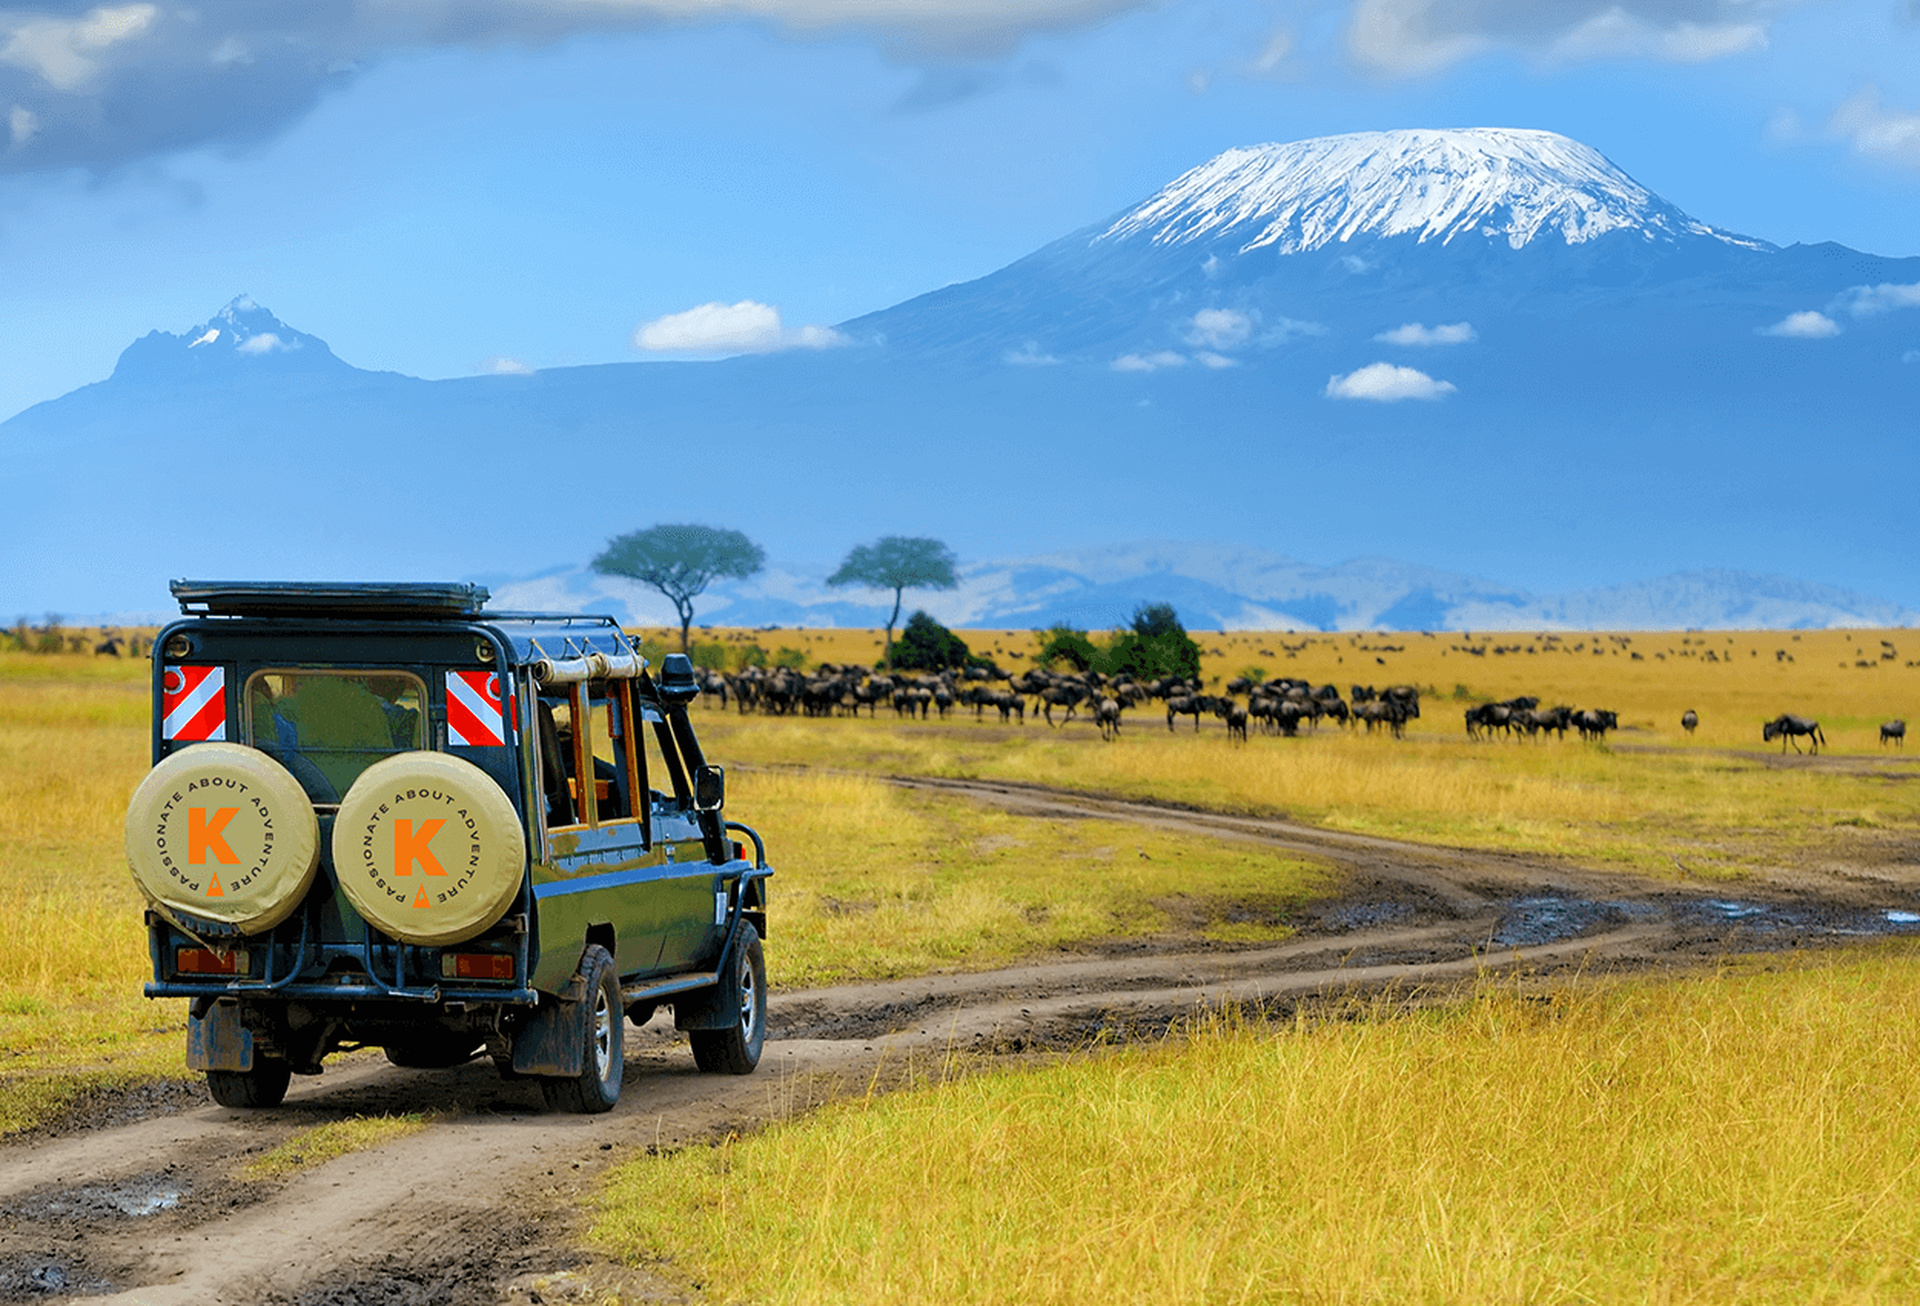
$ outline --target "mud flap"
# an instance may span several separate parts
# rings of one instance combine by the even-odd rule
[[[576,1077],[584,1072],[587,1037],[582,1024],[590,1018],[591,1005],[576,995],[584,990],[577,977],[565,992],[570,996],[543,999],[513,1039],[511,1067],[515,1076]]]
[[[673,998],[675,1028],[682,1031],[730,1028],[741,1019],[737,1000],[729,1001],[731,995],[725,992],[726,985],[716,984],[709,987],[678,995]]]
[[[186,1062],[189,1069],[240,1072],[252,1071],[254,1058],[253,1034],[243,1027],[240,1006],[236,1003],[214,1003],[203,1018],[189,1015]]]

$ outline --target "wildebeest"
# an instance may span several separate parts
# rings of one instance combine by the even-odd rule
[[[1244,706],[1228,701],[1222,713],[1226,722],[1227,733],[1230,741],[1236,738],[1243,743],[1247,740],[1248,712]]]
[[[1095,720],[1100,730],[1103,740],[1111,741],[1117,737],[1121,719],[1121,703],[1112,697],[1103,697],[1096,706],[1094,712]]]
[[[1797,742],[1797,737],[1804,736],[1809,738],[1811,751],[1817,755],[1819,745],[1826,743],[1819,722],[1791,714],[1783,714],[1774,720],[1763,725],[1763,741],[1769,742],[1777,736],[1783,739],[1783,754],[1790,742],[1796,753],[1801,751]]]
[[[1904,748],[1904,737],[1906,729],[1906,725],[1903,719],[1895,719],[1882,724],[1879,729],[1879,736],[1882,746],[1891,740],[1899,746]]]
[[[1691,708],[1682,713],[1681,725],[1690,736],[1698,726],[1698,716],[1696,711]]]
[[[1582,739],[1593,740],[1602,739],[1608,730],[1617,728],[1617,713],[1611,710],[1595,709],[1587,709],[1573,713],[1573,722]]]

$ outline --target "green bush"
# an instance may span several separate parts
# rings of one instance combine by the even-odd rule
[[[934,671],[965,666],[972,657],[967,644],[922,609],[912,614],[900,638],[893,647],[892,664],[897,669]]]

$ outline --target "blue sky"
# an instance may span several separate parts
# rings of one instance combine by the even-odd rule
[[[991,270],[1137,201],[1224,148],[1346,131],[1423,126],[1538,126],[1581,139],[1695,218],[1779,243],[1831,240],[1883,255],[1920,255],[1920,0],[1167,0],[993,0],[383,0],[0,3],[0,418],[108,375],[121,348],[149,330],[184,331],[244,292],[357,366],[432,377],[818,343],[834,323]]]

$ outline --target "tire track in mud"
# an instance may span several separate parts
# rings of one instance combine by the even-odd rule
[[[592,1191],[606,1165],[649,1149],[695,1145],[798,1114],[835,1095],[939,1077],[957,1052],[969,1059],[1126,1040],[1232,1001],[1274,1013],[1359,991],[1444,992],[1495,969],[1567,974],[1693,964],[1735,950],[1833,941],[1870,930],[1888,888],[1834,880],[1731,904],[1707,891],[1526,856],[1482,853],[1019,783],[898,776],[890,783],[1046,820],[1097,818],[1248,842],[1338,867],[1343,886],[1335,897],[1305,906],[1289,940],[1251,948],[1119,939],[1085,954],[981,972],[852,984],[771,995],[769,1045],[759,1073],[745,1078],[699,1075],[684,1042],[661,1022],[628,1031],[626,1089],[616,1110],[604,1116],[551,1116],[533,1083],[501,1081],[485,1061],[442,1072],[396,1070],[375,1054],[339,1057],[321,1078],[297,1079],[282,1110],[246,1113],[207,1104],[136,1121],[0,1143],[0,1301],[87,1299],[157,1306],[533,1301],[532,1284],[545,1296],[673,1297],[675,1286],[581,1250]],[[243,1163],[303,1128],[353,1115],[431,1110],[427,1131],[272,1182],[239,1180]]]

